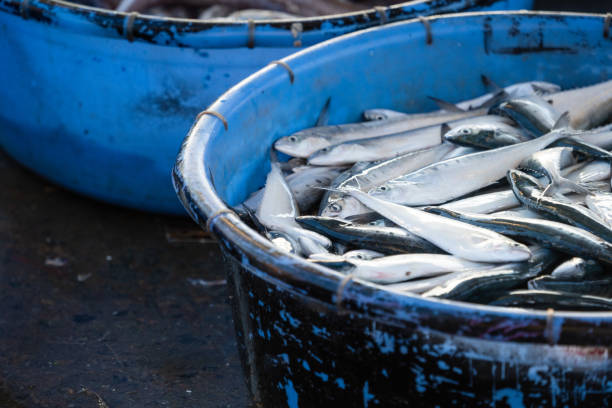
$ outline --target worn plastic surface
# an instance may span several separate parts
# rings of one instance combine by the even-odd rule
[[[183,144],[174,172],[175,189],[193,219],[204,227],[211,227],[232,259],[227,270],[234,296],[233,304],[245,373],[254,398],[265,406],[313,407],[324,406],[443,406],[499,407],[544,406],[609,406],[612,402],[612,313],[539,312],[433,300],[386,290],[361,281],[342,281],[344,276],[279,251],[238,219],[226,206],[241,202],[249,193],[262,186],[269,168],[268,151],[274,140],[302,128],[312,126],[326,99],[331,96],[330,118],[333,124],[357,120],[364,108],[379,107],[414,112],[436,109],[428,94],[452,101],[474,97],[485,92],[479,75],[485,74],[501,85],[535,79],[551,81],[569,87],[592,84],[612,77],[612,44],[604,15],[518,13],[492,13],[430,18],[430,42],[425,24],[417,20],[365,31],[327,42],[285,59],[296,76],[292,84],[286,69],[276,66],[263,69],[222,96],[211,108],[228,119],[228,130],[215,116],[200,117]]]
[[[136,16],[130,29],[130,16],[52,0],[0,0],[0,146],[24,165],[66,187],[105,201],[147,210],[183,214],[172,188],[169,175],[180,144],[197,114],[231,86],[271,61],[287,56],[300,48],[349,32],[385,22],[411,18],[415,16],[475,9],[530,8],[532,0],[431,0],[406,3],[388,9],[340,16],[253,24],[252,36],[247,23],[215,23]]]

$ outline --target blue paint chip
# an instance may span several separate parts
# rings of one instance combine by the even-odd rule
[[[284,387],[287,398],[287,406],[290,408],[297,408],[299,407],[298,402],[298,395],[293,385],[292,381],[288,379],[287,382]]]
[[[337,378],[335,381],[337,385],[340,389],[346,389],[346,386],[344,380],[341,378]]]
[[[310,367],[307,361],[305,360],[303,360],[302,364],[304,368],[305,369],[309,371],[310,371]]]
[[[327,382],[329,377],[327,374],[320,372],[315,372],[314,375],[320,378],[325,382]]]
[[[449,366],[447,363],[441,360],[439,361],[438,362],[438,367],[442,370],[449,370],[450,367]]]
[[[509,388],[504,388],[496,391],[493,395],[493,402],[500,402],[505,401],[510,408],[521,408],[525,407],[523,400],[523,394],[520,390]]]
[[[374,400],[374,395],[369,393],[369,387],[368,382],[367,380],[364,384],[363,390],[363,394],[364,408],[367,408],[369,404],[370,401]]]

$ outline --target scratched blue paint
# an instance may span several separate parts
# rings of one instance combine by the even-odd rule
[[[368,334],[373,338],[379,349],[382,354],[387,354],[392,353],[395,349],[395,337],[383,331],[378,330],[374,328],[371,330],[366,330],[366,334]]]
[[[304,368],[305,369],[309,371],[310,371],[310,367],[307,361],[305,359],[304,361],[303,359],[302,364]]]
[[[323,363],[323,360],[313,353],[312,352],[310,349],[309,352],[310,356],[318,362],[321,363]]]
[[[329,378],[329,375],[325,373],[321,372],[315,372],[314,375],[318,377],[325,382],[327,382]]]
[[[494,392],[493,399],[494,402],[504,402],[511,408],[524,408],[525,406],[523,400],[523,394],[520,390],[509,388],[503,388]]]
[[[369,392],[369,385],[367,380],[364,384],[363,389],[363,400],[364,408],[368,408],[370,401],[374,401],[375,396]]]
[[[330,334],[325,327],[319,327],[315,325],[312,325],[313,330],[313,334],[314,334],[321,337],[327,338],[331,335]]]
[[[279,310],[279,314],[282,320],[289,322],[289,324],[296,328],[300,326],[301,322],[297,319],[292,316],[291,314],[284,310]]]
[[[290,408],[297,408],[299,407],[298,400],[298,395],[293,385],[292,381],[288,379],[284,387],[287,398],[287,406]]]
[[[285,364],[289,364],[289,358],[288,354],[284,353],[278,355],[279,359],[281,359]]]
[[[338,387],[338,388],[342,389],[346,389],[346,386],[344,381],[343,378],[336,378],[336,380],[335,381]]]
[[[422,393],[426,391],[429,385],[426,377],[423,371],[423,368],[419,366],[413,366],[411,369],[415,377],[414,385],[417,392]]]
[[[438,362],[438,367],[442,370],[449,370],[450,367],[449,366],[447,363],[441,360],[439,361]]]

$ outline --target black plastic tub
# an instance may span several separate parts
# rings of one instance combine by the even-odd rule
[[[229,209],[263,184],[269,167],[268,151],[275,139],[313,124],[326,99],[332,96],[331,123],[355,121],[364,109],[373,107],[390,108],[411,112],[435,109],[426,96],[433,95],[452,101],[473,97],[485,92],[479,75],[486,74],[501,85],[533,79],[551,81],[570,88],[609,79],[612,73],[612,45],[608,20],[602,15],[516,12],[463,14],[399,23],[354,34],[324,43],[282,60],[287,66],[269,66],[234,87],[208,109],[216,115],[201,115],[184,142],[174,170],[174,184],[180,198],[192,218],[204,228],[212,228],[225,254],[240,349],[248,385],[255,401],[266,407],[372,407],[439,406],[502,407],[541,406],[609,406],[612,399],[612,313],[542,312],[427,299],[386,289],[341,275],[280,251],[244,223]]]

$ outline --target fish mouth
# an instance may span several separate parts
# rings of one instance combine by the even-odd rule
[[[285,154],[296,157],[303,158],[308,157],[303,155],[299,155],[299,153],[295,145],[291,145],[288,143],[281,140],[278,141],[274,143],[274,148],[278,151]]]

